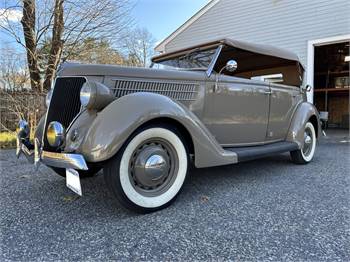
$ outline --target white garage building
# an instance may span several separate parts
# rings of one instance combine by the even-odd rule
[[[169,36],[156,46],[156,51],[163,53],[175,50],[220,38],[232,38],[238,40],[271,45],[289,50],[297,54],[306,69],[305,82],[313,87],[309,100],[314,102],[320,111],[329,111],[329,126],[349,128],[349,73],[350,13],[350,0],[248,0],[212,0]]]

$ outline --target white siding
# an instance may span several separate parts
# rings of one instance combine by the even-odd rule
[[[298,54],[303,64],[306,65],[307,55],[307,41],[310,40],[334,36],[350,34],[350,0],[221,0],[168,43],[165,47],[166,52],[189,46],[210,40],[226,37],[256,43],[269,44],[278,47],[284,48]]]

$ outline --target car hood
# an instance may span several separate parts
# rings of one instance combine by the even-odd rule
[[[66,63],[61,65],[58,71],[57,76],[105,76],[124,77],[150,79],[163,79],[186,80],[203,80],[207,77],[205,71],[192,71],[172,70],[168,70],[148,68],[128,67],[112,65],[88,64]]]

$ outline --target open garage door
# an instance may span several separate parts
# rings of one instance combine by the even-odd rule
[[[319,46],[315,46],[314,57],[314,102],[317,108],[321,112],[328,112],[328,127],[345,128],[349,129],[349,99],[350,75],[349,71],[350,57],[349,52],[350,46],[350,42],[346,41],[346,42]]]

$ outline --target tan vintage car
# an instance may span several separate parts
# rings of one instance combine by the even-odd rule
[[[304,69],[295,54],[269,46],[252,44],[228,39],[222,39],[173,52],[162,54],[153,58],[151,68],[131,68],[108,65],[66,64],[60,68],[53,88],[47,96],[47,113],[41,120],[36,130],[34,144],[29,141],[28,124],[22,119],[19,124],[17,155],[23,153],[37,165],[42,162],[60,175],[66,177],[67,186],[77,193],[82,194],[80,179],[93,175],[102,168],[107,185],[124,207],[139,212],[150,212],[166,207],[176,198],[184,183],[190,163],[199,168],[232,164],[289,151],[294,164],[306,164],[313,159],[317,139],[321,130],[318,112],[314,106],[306,100],[306,93],[310,88],[302,86]]]

